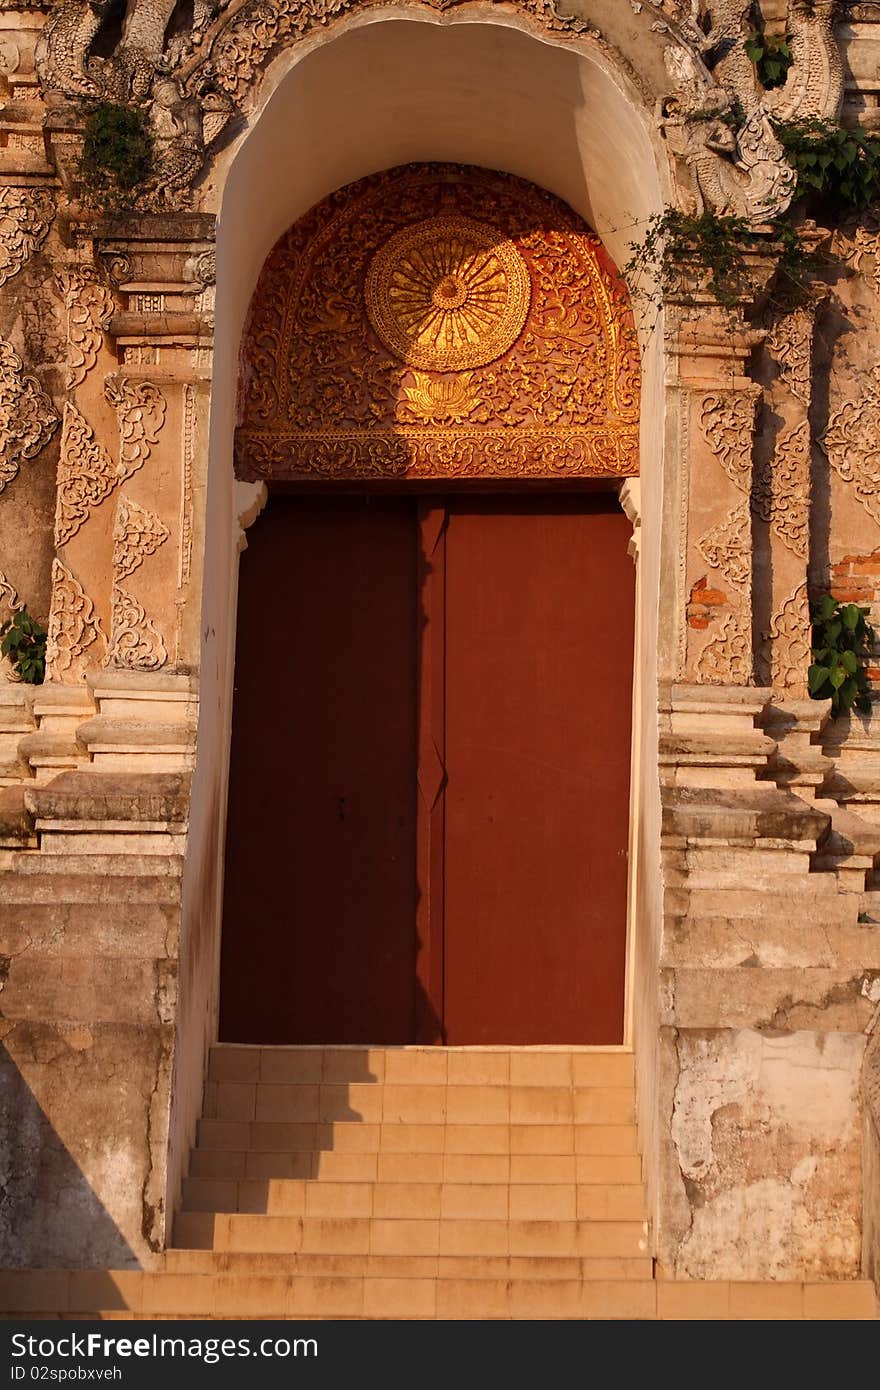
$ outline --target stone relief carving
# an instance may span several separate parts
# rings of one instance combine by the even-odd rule
[[[111,374],[105,380],[105,396],[116,410],[120,434],[120,449],[117,470],[120,479],[126,479],[142,467],[147,460],[163,426],[166,412],[166,400],[160,389],[148,381],[131,379],[120,374]]]
[[[752,676],[751,636],[748,606],[729,612],[723,620],[717,633],[702,650],[696,664],[696,673],[699,683],[745,685],[750,683]]]
[[[105,638],[93,603],[69,568],[56,557],[52,565],[52,596],[48,627],[46,656],[47,680],[62,680],[65,675],[96,642]]]
[[[121,34],[109,54],[103,26],[110,0],[62,0],[52,9],[37,46],[36,65],[44,90],[59,100],[132,100],[147,103],[157,154],[157,169],[143,192],[143,207],[158,209],[183,207],[208,151],[237,108],[246,113],[256,103],[260,73],[282,47],[294,45],[335,20],[377,4],[381,0],[246,0],[238,5],[196,0],[189,27],[173,21],[174,0],[128,0]],[[788,23],[794,61],[784,86],[771,93],[761,89],[743,46],[751,0],[692,0],[688,3],[646,0],[633,8],[655,16],[652,28],[663,33],[673,92],[662,104],[661,123],[683,176],[685,197],[718,213],[735,213],[757,224],[786,210],[796,181],[768,118],[833,117],[841,101],[841,62],[833,27],[838,16],[837,0],[790,0]],[[603,39],[587,20],[560,11],[553,0],[516,0],[515,9],[546,32],[568,38]],[[467,0],[425,0],[436,11],[448,12]]]
[[[750,30],[751,0],[714,0],[710,6],[701,0],[692,7],[687,43],[669,46],[664,54],[675,92],[661,103],[661,126],[679,170],[681,190],[692,211],[740,216],[757,226],[785,212],[794,196],[796,177],[769,119],[835,119],[841,103],[843,88],[841,59],[833,27],[840,14],[837,0],[789,0],[787,25],[794,60],[783,86],[769,92],[761,88],[744,44]]]
[[[196,280],[205,288],[216,283],[216,252],[212,249],[201,253],[196,259],[193,267]]]
[[[830,462],[843,480],[853,485],[855,495],[875,522],[880,523],[880,367],[875,367],[867,378],[864,392],[859,398],[847,400],[831,414],[828,426],[820,440]]]
[[[67,401],[64,408],[61,447],[58,467],[55,530],[55,545],[59,548],[72,539],[92,510],[100,504],[118,484],[119,477],[111,457],[97,439],[86,419],[72,402]]]
[[[0,188],[0,288],[15,275],[42,244],[48,233],[54,214],[54,201],[51,193],[42,189],[8,185]]]
[[[169,530],[159,517],[131,499],[123,496],[119,501],[113,531],[113,564],[114,580],[117,582],[129,576],[169,538]]]
[[[90,267],[66,267],[57,272],[55,280],[65,305],[67,325],[68,355],[67,388],[72,391],[84,381],[89,370],[94,366],[103,338],[103,334],[109,327],[115,308],[115,301],[109,289],[98,280],[96,272]]]
[[[752,551],[750,509],[747,501],[742,501],[729,511],[726,517],[710,529],[698,543],[697,549],[710,566],[719,570],[725,579],[728,588],[741,593],[747,590],[751,579],[751,561]]]
[[[737,391],[718,390],[705,395],[699,405],[699,423],[704,438],[734,484],[744,493],[750,493],[752,481],[752,445],[759,388],[755,386],[749,389]]]
[[[161,635],[147,616],[142,606],[137,599],[115,583],[112,592],[111,617],[112,635],[104,666],[124,669],[153,671],[161,668],[167,661],[167,650]]]
[[[11,344],[0,338],[0,493],[17,476],[21,463],[38,455],[51,437],[59,423],[58,413],[37,379],[26,374],[23,362]]]
[[[101,259],[107,276],[113,285],[120,286],[131,280],[133,275],[133,266],[131,256],[125,251],[119,248],[115,248],[102,254]]]
[[[773,688],[805,695],[808,669],[811,658],[811,626],[807,584],[803,581],[783,603],[780,609],[771,619],[769,630],[762,634],[765,641],[770,643]]]
[[[791,392],[805,407],[809,408],[812,395],[812,350],[815,307],[811,306],[797,309],[776,319],[767,334],[765,344],[779,368],[781,376]]]
[[[834,233],[833,250],[856,271],[872,289],[880,297],[880,205],[875,204],[842,224]]]
[[[809,518],[811,435],[808,418],[804,419],[781,433],[777,439],[773,455],[755,475],[752,491],[752,510],[762,521],[769,524],[773,532],[798,557],[806,559],[809,545]]]

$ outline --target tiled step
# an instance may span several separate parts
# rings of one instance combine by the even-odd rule
[[[484,1086],[631,1087],[634,1083],[634,1054],[624,1049],[472,1049],[401,1047],[397,1048],[323,1047],[254,1047],[219,1043],[210,1050],[209,1081],[280,1084],[352,1084],[377,1082],[392,1086]]]
[[[190,1178],[230,1182],[281,1179],[311,1179],[324,1183],[347,1182],[419,1182],[526,1183],[630,1184],[642,1181],[641,1160],[637,1153],[602,1155],[589,1154],[505,1153],[478,1154],[450,1152],[351,1152],[294,1150],[276,1152],[242,1149],[196,1148],[191,1155]]]
[[[232,1273],[262,1275],[303,1274],[314,1276],[375,1276],[401,1278],[424,1277],[483,1279],[595,1279],[613,1281],[653,1278],[653,1259],[648,1256],[628,1257],[528,1256],[447,1255],[415,1256],[321,1254],[305,1252],[278,1253],[171,1249],[164,1255],[164,1267],[170,1273]]]
[[[303,1252],[330,1254],[552,1256],[624,1257],[645,1256],[650,1252],[645,1220],[414,1218],[275,1216],[260,1214],[199,1213],[183,1211],[175,1219],[173,1236],[174,1246],[222,1251]]]
[[[488,1219],[563,1220],[644,1220],[645,1202],[642,1185],[467,1181],[455,1182],[327,1182],[303,1180],[229,1181],[189,1178],[184,1185],[183,1211],[267,1214],[271,1216]]]
[[[226,1082],[208,1084],[203,1115],[220,1120],[263,1123],[377,1123],[494,1125],[501,1124],[584,1124],[625,1125],[634,1122],[634,1093],[632,1087],[475,1085],[360,1083],[275,1084]]]
[[[542,1123],[487,1124],[329,1123],[290,1123],[202,1120],[198,1128],[198,1148],[269,1153],[325,1152],[344,1153],[451,1153],[485,1155],[581,1154],[606,1157],[638,1154],[637,1135],[635,1124]]]
[[[875,1291],[870,1282],[749,1284],[624,1280],[443,1277],[344,1276],[232,1273],[194,1274],[87,1271],[22,1271],[0,1275],[0,1308],[5,1315],[74,1316],[141,1319],[195,1317],[369,1318],[700,1319],[860,1320],[877,1318]]]

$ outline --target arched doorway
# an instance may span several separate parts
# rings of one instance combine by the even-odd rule
[[[521,180],[469,167],[411,166],[362,180],[325,200],[281,238],[265,264],[245,331],[236,455],[238,476],[269,482],[270,504],[251,532],[241,568],[222,950],[220,1039],[273,1043],[620,1043],[623,1038],[634,579],[616,487],[637,469],[638,359],[625,289],[597,239],[563,203]]]

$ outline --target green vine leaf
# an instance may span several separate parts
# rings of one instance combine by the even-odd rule
[[[44,681],[47,633],[40,623],[24,607],[15,611],[11,618],[0,624],[0,655],[9,658],[15,672],[22,681],[32,684],[40,684]]]
[[[871,688],[867,677],[866,664],[874,644],[874,631],[866,619],[870,610],[851,603],[843,604],[828,593],[811,605],[811,617],[813,626],[812,663],[808,672],[808,693],[816,700],[831,700],[833,717],[847,713],[854,707],[864,710],[870,709]]]

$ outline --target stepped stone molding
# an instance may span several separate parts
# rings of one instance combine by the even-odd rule
[[[113,563],[114,579],[116,583],[129,576],[168,539],[170,531],[157,515],[127,497],[121,497],[118,504],[113,531]]]
[[[55,532],[55,547],[61,547],[75,536],[93,509],[100,505],[119,483],[120,477],[108,452],[96,438],[92,427],[74,404],[69,400],[64,407],[61,447],[58,469]]]
[[[10,185],[0,188],[0,288],[17,274],[44,242],[54,216],[54,198],[48,190]]]
[[[803,582],[784,602],[778,612],[772,616],[769,629],[763,635],[771,644],[772,679],[774,689],[797,693],[798,697],[807,697],[807,673],[811,658],[811,624],[807,583]]]
[[[875,367],[867,379],[864,391],[859,398],[847,400],[831,415],[828,426],[821,437],[821,442],[829,460],[841,478],[852,485],[856,497],[874,521],[880,523],[880,367]]]
[[[718,390],[705,395],[699,405],[699,422],[703,437],[731,480],[740,491],[748,494],[751,488],[752,447],[758,398],[761,390],[756,386],[745,390]]]
[[[108,329],[115,310],[115,303],[112,293],[98,278],[96,270],[87,266],[62,268],[56,273],[55,283],[65,305],[68,352],[67,389],[72,391],[82,384],[88,373],[95,364],[104,334]]]
[[[809,421],[805,418],[781,433],[772,456],[756,474],[752,490],[752,508],[756,516],[769,525],[774,534],[799,558],[806,560],[809,546],[809,520],[811,435]]]
[[[166,664],[168,657],[167,649],[160,633],[147,616],[143,607],[135,597],[115,583],[112,590],[111,641],[104,664],[106,667],[140,671],[157,671]]]
[[[60,417],[50,399],[35,376],[26,375],[24,363],[10,343],[0,338],[0,493],[17,476],[22,462],[36,457],[48,442],[58,425]]]
[[[74,668],[87,650],[105,637],[94,604],[70,569],[56,557],[52,565],[52,599],[48,627],[46,658],[47,681],[59,681]]]

